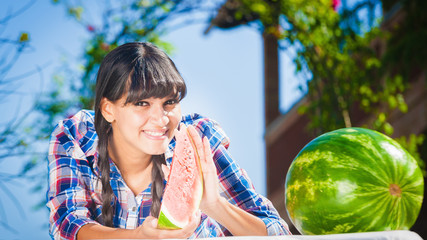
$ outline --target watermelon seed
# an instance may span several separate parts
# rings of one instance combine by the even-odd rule
[[[389,189],[389,193],[390,191],[391,195],[399,197],[401,196],[401,192],[402,192],[400,187],[396,184],[390,184]]]

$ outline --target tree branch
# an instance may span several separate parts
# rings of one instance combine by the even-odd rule
[[[18,16],[24,12],[25,11],[29,9],[36,1],[37,0],[31,0],[25,5],[16,11],[11,13],[2,19],[0,19],[0,25],[2,25],[6,23],[12,19]]]
[[[10,199],[15,206],[21,216],[21,217],[25,219],[26,217],[24,210],[23,210],[19,201],[9,189],[1,182],[0,183],[0,189],[1,189],[5,192],[7,197],[10,198]]]

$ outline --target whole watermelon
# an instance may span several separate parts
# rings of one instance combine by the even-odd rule
[[[285,185],[285,205],[292,222],[301,233],[318,235],[340,233],[377,231],[409,229],[416,220],[422,204],[424,184],[422,173],[414,158],[396,142],[390,138],[378,132],[362,128],[344,128],[324,134],[314,139],[303,148],[293,161],[287,174]]]

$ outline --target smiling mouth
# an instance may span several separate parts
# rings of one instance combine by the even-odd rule
[[[150,136],[154,137],[158,137],[165,136],[167,132],[167,130],[161,131],[149,131],[147,130],[143,132]]]

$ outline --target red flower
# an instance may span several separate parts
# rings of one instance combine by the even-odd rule
[[[89,32],[94,32],[95,31],[95,27],[91,25],[89,25],[88,24],[87,29]]]
[[[340,4],[340,0],[332,0],[332,6],[335,11],[337,11],[338,5]]]
[[[107,51],[111,50],[110,49],[110,45],[104,42],[100,44],[102,45],[100,46],[102,50]]]

